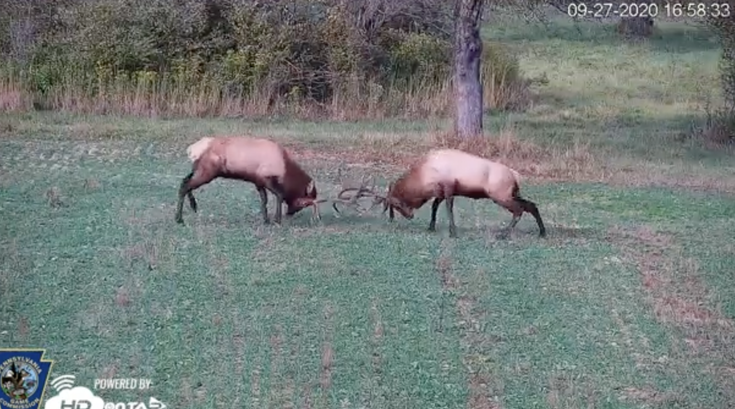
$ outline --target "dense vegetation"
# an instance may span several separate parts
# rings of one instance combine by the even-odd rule
[[[231,115],[272,113],[287,108],[290,114],[325,113],[339,117],[408,113],[420,114],[445,112],[451,64],[452,5],[439,0],[401,1],[364,0],[345,2],[334,0],[305,0],[262,2],[251,0],[189,0],[173,2],[164,0],[67,0],[60,2],[34,1],[31,8],[15,2],[0,22],[0,46],[8,64],[3,68],[5,80],[34,94],[36,106],[143,114]],[[515,102],[502,96],[519,80],[517,62],[497,44],[486,44],[484,81],[490,108],[507,108]]]
[[[263,2],[252,0],[92,0],[36,0],[8,2],[0,19],[0,84],[2,91],[0,110],[48,109],[155,116],[255,116],[281,114],[300,117],[346,119],[400,115],[416,117],[446,115],[450,106],[450,81],[454,20],[452,3],[436,0],[355,0],[298,0]],[[528,106],[531,80],[522,77],[516,56],[500,42],[486,39],[483,54],[484,103],[489,110],[518,110]],[[710,119],[704,130],[711,140],[729,141],[733,128],[735,80],[735,57],[732,19],[714,18],[705,20],[723,44],[722,71],[725,107],[709,107]],[[523,2],[501,1],[488,4],[487,16],[506,12],[538,16],[539,1]],[[566,9],[565,0],[551,2],[557,14]]]

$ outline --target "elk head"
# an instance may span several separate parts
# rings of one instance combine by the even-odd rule
[[[373,188],[366,188],[364,182],[358,187],[351,187],[343,189],[338,195],[338,199],[347,204],[353,204],[359,208],[357,201],[363,198],[373,197],[373,202],[368,211],[381,203],[383,206],[383,214],[388,210],[391,221],[394,217],[394,210],[398,211],[401,215],[408,219],[414,218],[414,208],[405,203],[397,196],[393,194],[394,190],[395,182],[390,183],[385,196],[376,193]],[[349,192],[356,192],[350,197],[346,197],[345,194]],[[339,211],[335,202],[333,206],[338,213]]]
[[[319,216],[316,202],[317,194],[317,190],[313,179],[309,181],[309,182],[304,191],[304,195],[292,201],[287,203],[287,209],[286,216],[292,216],[298,212],[306,207],[312,206],[314,209],[313,216],[319,218]]]

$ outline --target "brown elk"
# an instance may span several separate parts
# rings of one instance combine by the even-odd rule
[[[389,185],[387,195],[382,196],[365,187],[344,189],[338,196],[341,200],[347,191],[356,190],[354,199],[371,196],[375,198],[374,204],[383,203],[383,213],[388,209],[390,221],[394,220],[394,209],[407,219],[413,219],[415,211],[433,198],[431,217],[429,231],[436,231],[436,215],[440,204],[445,201],[449,221],[449,237],[457,237],[453,208],[455,197],[466,197],[472,199],[489,199],[512,213],[513,217],[507,228],[501,232],[500,238],[506,238],[519,221],[524,212],[530,213],[535,219],[540,230],[539,237],[545,237],[546,230],[536,204],[520,196],[520,176],[518,172],[500,163],[455,149],[437,149],[427,153],[396,180]]]
[[[194,190],[219,178],[245,181],[254,184],[260,196],[261,212],[265,224],[270,222],[267,211],[268,190],[276,197],[275,223],[281,224],[282,218],[282,202],[287,205],[286,216],[292,216],[307,207],[313,207],[313,217],[320,219],[318,204],[328,201],[324,199],[317,200],[317,190],[314,180],[293,160],[288,152],[276,142],[266,139],[241,136],[204,137],[187,148],[187,153],[192,163],[192,170],[182,181],[179,188],[177,208],[175,218],[178,223],[183,223],[182,213],[184,197],[188,196],[190,208],[196,213],[198,206],[193,194]],[[334,202],[346,202],[338,199]]]

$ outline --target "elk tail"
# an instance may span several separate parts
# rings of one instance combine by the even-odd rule
[[[517,184],[520,184],[521,180],[521,176],[519,172],[511,168],[509,168],[513,175],[515,179]]]
[[[206,152],[210,145],[214,141],[214,137],[203,137],[198,141],[190,145],[187,149],[187,154],[191,162],[195,162]]]

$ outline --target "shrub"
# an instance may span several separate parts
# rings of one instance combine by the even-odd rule
[[[519,61],[509,50],[500,43],[485,41],[483,45],[481,79],[482,77],[485,104],[488,109],[504,110],[509,109],[522,109],[528,103],[528,82],[521,77]]]
[[[170,114],[231,114],[256,108],[258,113],[275,112],[287,105],[312,105],[329,114],[378,115],[439,113],[446,110],[451,70],[451,29],[453,25],[448,3],[440,0],[351,0],[292,0],[288,2],[264,2],[253,0],[99,0],[39,0],[34,16],[39,32],[29,50],[32,58],[27,64],[9,53],[8,39],[0,36],[0,45],[13,63],[14,78],[24,78],[24,87],[53,106],[63,100],[64,107],[133,113]],[[500,44],[488,43],[485,47],[483,73],[487,106],[496,109],[518,108],[523,88],[517,61]],[[18,20],[24,14],[23,8],[10,8]],[[0,28],[8,25],[8,18],[0,19]]]

